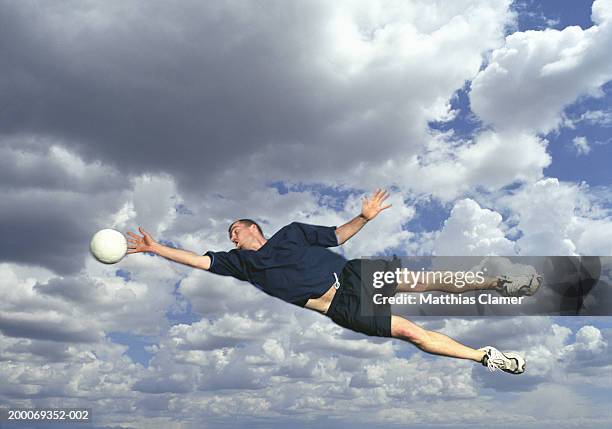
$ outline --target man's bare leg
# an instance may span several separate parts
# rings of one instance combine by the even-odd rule
[[[452,283],[451,284],[442,282],[439,277],[429,282],[418,282],[414,285],[410,283],[399,282],[395,293],[408,293],[425,292],[438,291],[450,293],[463,293],[468,291],[481,290],[499,290],[499,279],[496,277],[488,277],[481,283],[475,281],[469,282],[463,280],[464,284],[460,287]]]
[[[437,332],[427,330],[406,319],[399,316],[392,315],[391,324],[391,331],[392,337],[410,342],[423,351],[432,354],[462,359],[472,360],[480,363],[485,355],[484,351],[471,348],[459,343],[447,336]]]

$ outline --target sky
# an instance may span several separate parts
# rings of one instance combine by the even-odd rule
[[[605,317],[423,318],[414,321],[474,347],[493,345],[525,354],[529,370],[519,377],[490,372],[472,363],[424,355],[408,343],[361,335],[338,327],[326,318],[268,296],[249,285],[144,254],[130,255],[114,266],[97,263],[87,251],[91,234],[104,227],[133,232],[140,225],[163,243],[200,253],[231,248],[226,229],[233,219],[248,217],[260,222],[267,236],[292,221],[339,226],[359,213],[361,197],[381,186],[390,190],[392,206],[337,251],[349,258],[370,255],[612,255],[612,59],[612,0],[580,1],[527,0],[299,1],[10,1],[0,1],[0,405],[14,407],[91,407],[95,421],[88,428],[233,428],[260,427],[501,428],[612,427],[612,320]]]

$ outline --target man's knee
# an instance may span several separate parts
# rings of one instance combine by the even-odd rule
[[[423,344],[427,339],[427,331],[419,326],[399,316],[392,316],[391,327],[391,333],[394,338],[403,339],[417,345]]]

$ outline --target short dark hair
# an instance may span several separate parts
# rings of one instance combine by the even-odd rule
[[[231,234],[231,230],[233,225],[237,223],[241,223],[249,227],[252,225],[255,225],[262,236],[263,236],[263,232],[262,229],[258,223],[251,219],[250,219],[244,218],[246,219],[239,219],[230,224],[229,228],[228,229],[228,234],[232,235]]]

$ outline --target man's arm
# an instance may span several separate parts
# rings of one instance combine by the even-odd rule
[[[365,224],[374,218],[383,210],[391,207],[391,204],[383,205],[383,203],[389,196],[388,192],[381,189],[377,189],[371,199],[364,197],[362,201],[362,207],[361,214],[345,224],[337,228],[336,229],[336,235],[338,240],[338,244],[341,245],[362,229]]]
[[[143,252],[151,252],[170,260],[176,262],[196,268],[208,270],[211,264],[211,258],[206,255],[202,256],[190,251],[165,246],[157,242],[143,229],[139,227],[142,237],[131,232],[126,233],[129,235],[128,242],[128,254]]]

